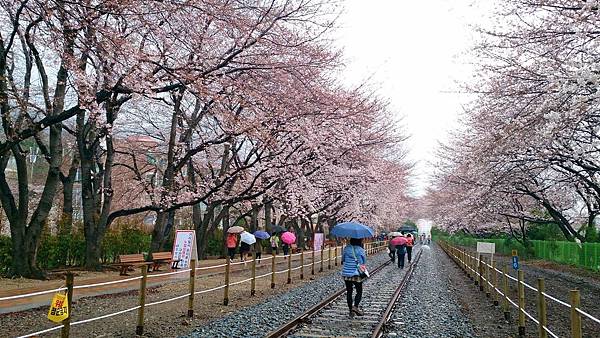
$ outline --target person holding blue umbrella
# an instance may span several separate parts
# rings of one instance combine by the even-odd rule
[[[345,283],[347,295],[347,302],[349,309],[349,314],[352,318],[354,315],[363,316],[364,312],[359,307],[363,290],[362,283],[367,276],[366,271],[366,253],[363,247],[362,239],[373,237],[374,233],[372,229],[359,223],[351,222],[344,222],[336,225],[331,232],[332,236],[350,238],[350,243],[344,248],[342,256],[342,276]],[[353,300],[353,289],[356,289],[356,296]]]

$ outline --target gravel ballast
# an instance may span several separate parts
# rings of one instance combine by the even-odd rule
[[[463,296],[455,294],[450,288],[446,268],[449,261],[440,255],[439,249],[424,245],[421,249],[423,253],[414,273],[406,288],[400,298],[391,319],[387,335],[389,337],[476,337],[471,321],[462,313],[458,298]]]
[[[335,291],[344,286],[343,280],[338,272],[312,281],[283,294],[268,298],[265,302],[242,309],[195,329],[188,337],[192,338],[207,337],[264,337],[268,331],[275,329],[310,308]],[[372,269],[390,259],[385,252],[368,257],[368,266]]]

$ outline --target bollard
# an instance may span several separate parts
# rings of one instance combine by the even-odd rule
[[[65,338],[69,337],[70,331],[70,326],[72,311],[72,303],[73,291],[74,277],[73,273],[69,272],[66,275],[67,298],[68,316],[66,319],[62,321],[63,326],[61,330],[61,338]]]
[[[538,300],[538,311],[539,319],[538,317],[539,322],[538,326],[539,334],[539,338],[547,338],[547,331],[543,328],[547,326],[547,310],[545,297],[543,294],[545,287],[544,278],[537,278]]]
[[[323,267],[324,263],[324,250],[325,249],[321,248],[320,253],[320,267],[319,272],[323,272],[324,271]]]
[[[510,320],[510,311],[508,299],[509,295],[509,284],[507,268],[505,265],[503,268],[503,291],[504,295],[503,302],[503,308],[504,316],[506,320]]]
[[[571,338],[582,338],[582,327],[581,316],[577,310],[580,306],[580,293],[578,289],[569,291],[570,299],[571,311],[570,315],[571,321]]]
[[[328,270],[331,270],[331,264],[332,254],[331,245],[328,250]]]
[[[193,317],[194,309],[194,303],[195,281],[195,270],[196,262],[193,258],[190,262],[190,266],[189,287],[189,292],[190,294],[188,298],[188,306],[187,317]]]
[[[139,298],[139,305],[137,322],[136,331],[136,335],[142,336],[143,332],[144,315],[145,299],[146,290],[147,276],[147,272],[148,266],[144,264],[141,268],[142,274],[142,278],[140,283]]]
[[[291,252],[288,258],[288,262],[287,277],[287,284],[291,284],[291,267],[292,255]]]
[[[253,259],[252,263],[251,282],[251,296],[254,296],[255,294],[256,275],[256,252],[254,252],[252,253]]]
[[[519,308],[518,319],[518,325],[519,337],[525,337],[525,316],[524,312],[525,302],[525,293],[523,281],[524,281],[524,273],[520,268],[518,271],[518,288],[517,286],[518,294],[518,304]]]
[[[497,263],[493,262],[492,268],[493,272],[493,285],[494,300],[493,305],[498,306],[499,304],[499,294],[498,290],[499,290],[498,280],[498,276]]]
[[[300,273],[300,279],[303,280],[304,278],[304,250],[305,249],[301,248],[301,253],[300,257],[301,263],[300,261],[301,266]]]
[[[312,253],[312,258],[311,271],[311,275],[315,275],[315,251],[313,246]]]
[[[272,266],[271,281],[271,287],[272,289],[275,288],[275,261],[276,257],[275,253],[272,253],[272,261],[271,268]]]
[[[228,256],[226,259],[225,279],[224,284],[225,282],[223,305],[227,306],[229,301],[229,297],[228,299],[229,294],[230,274],[230,259]]]

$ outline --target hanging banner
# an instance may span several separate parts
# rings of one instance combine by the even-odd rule
[[[195,230],[177,230],[175,236],[173,247],[172,257],[173,261],[179,260],[178,267],[184,269],[189,268],[191,260],[193,259],[197,261],[197,248],[195,234]]]
[[[52,299],[51,305],[47,316],[49,320],[57,323],[61,322],[69,317],[68,300],[66,295],[61,293],[56,293]]]
[[[318,251],[322,248],[324,240],[324,234],[322,233],[314,233],[313,245],[313,249],[314,251]]]

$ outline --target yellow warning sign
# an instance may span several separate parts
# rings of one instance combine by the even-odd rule
[[[49,320],[59,323],[68,318],[69,314],[68,304],[68,300],[66,295],[60,293],[56,293],[53,297],[49,311],[47,316]]]
[[[512,250],[512,256],[517,256],[517,250]]]

